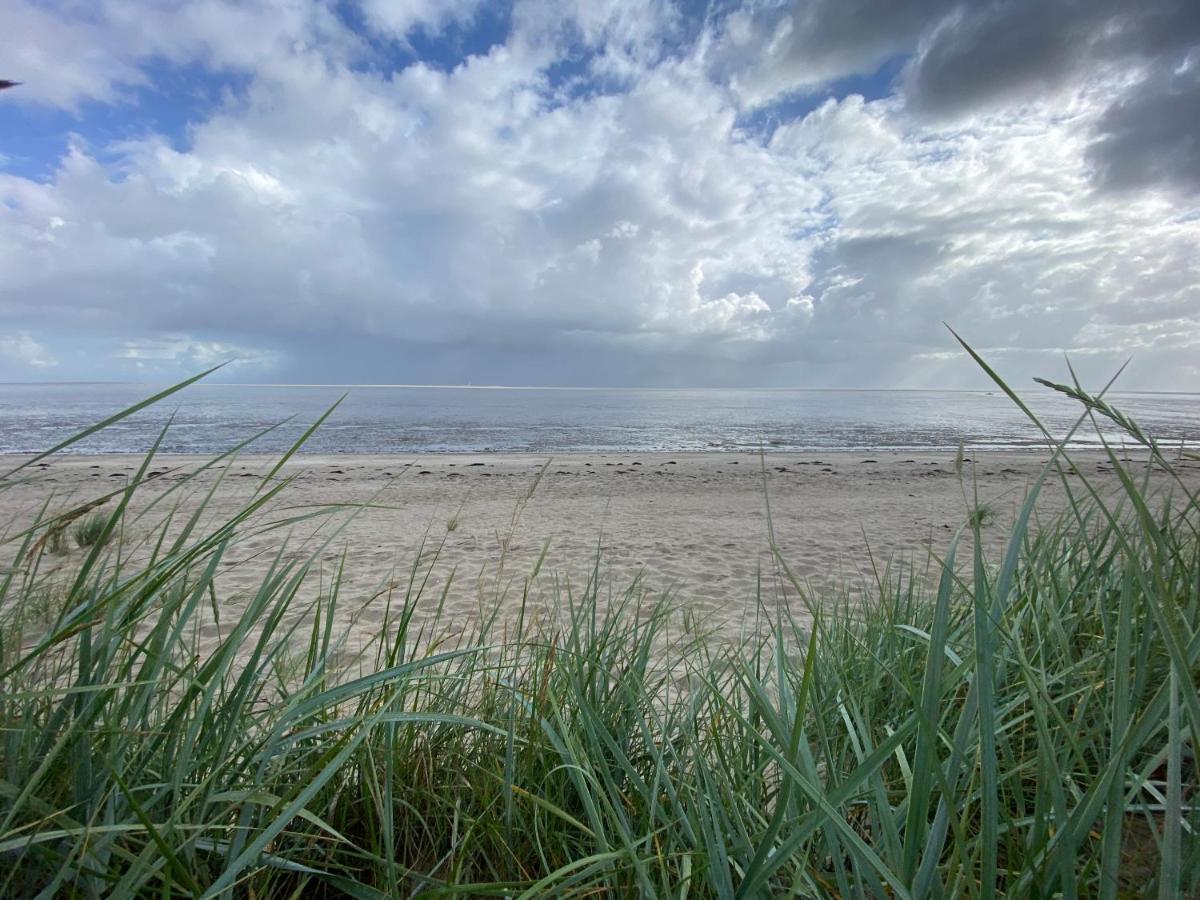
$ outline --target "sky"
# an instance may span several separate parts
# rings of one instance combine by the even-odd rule
[[[1069,377],[1065,357],[1093,388],[1130,360],[1121,388],[1200,391],[1200,5],[1192,0],[977,0],[810,0],[744,3],[637,0],[0,0],[0,77],[22,83],[0,93],[0,381],[171,380],[226,361],[217,379],[244,382],[673,386],[973,388],[985,380],[945,327],[948,323],[1016,385]]]

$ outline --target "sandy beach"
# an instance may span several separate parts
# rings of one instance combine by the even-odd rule
[[[890,561],[924,562],[944,549],[977,500],[989,511],[982,534],[996,551],[1044,460],[1035,453],[969,454],[959,478],[951,452],[875,454],[617,454],[542,456],[494,455],[395,457],[342,455],[294,457],[279,474],[295,478],[254,520],[263,525],[336,504],[347,507],[294,525],[242,538],[223,561],[217,583],[231,608],[259,581],[287,537],[284,559],[304,559],[317,552],[321,584],[345,560],[342,595],[362,610],[360,620],[369,630],[383,590],[404,591],[412,577],[425,584],[423,604],[433,604],[452,575],[445,611],[465,623],[495,602],[508,611],[525,597],[533,610],[550,615],[569,589],[582,590],[600,559],[603,595],[619,594],[635,580],[653,597],[667,592],[715,630],[735,635],[755,616],[758,596],[769,609],[781,600],[767,525],[793,573],[812,586],[859,583]],[[199,457],[157,457],[132,506],[134,517],[171,492],[130,524],[126,538],[135,543],[151,534],[171,507],[190,512],[221,477],[203,518],[212,525],[235,513],[255,494],[275,460],[245,456],[188,482],[186,474],[205,462]],[[30,479],[0,493],[0,513],[11,531],[31,521],[49,495],[52,510],[65,510],[123,486],[141,461],[127,456],[63,456],[32,467]],[[1091,451],[1075,457],[1076,465],[1108,490],[1118,486],[1107,459]],[[1064,488],[1051,478],[1037,507],[1044,516],[1063,508]],[[83,556],[74,547],[54,560],[67,572]],[[1200,486],[1200,465],[1184,463],[1181,472]]]

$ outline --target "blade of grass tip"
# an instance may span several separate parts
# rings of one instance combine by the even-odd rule
[[[1053,443],[1054,439],[1038,418],[1032,411],[979,354],[946,322],[942,323],[972,358],[1001,389],[1016,406],[1036,425],[1046,438]]]
[[[948,324],[943,323],[953,336],[990,378],[1044,435],[1058,454],[1065,456],[1065,444],[1087,417],[1086,412],[1062,441],[1056,440],[1038,417],[993,368]],[[1117,380],[1128,364],[1128,360],[1109,381],[1109,386]]]
[[[336,409],[349,394],[344,394],[331,405],[299,438],[282,456],[266,476],[262,480],[255,492],[255,495],[262,490],[288,461]]]
[[[1155,441],[1151,439],[1133,419],[1114,408],[1103,399],[1108,387],[1095,396],[1089,395],[1083,388],[1072,364],[1068,359],[1067,364],[1075,388],[1038,378],[1034,380],[1045,386],[1065,394],[1083,405],[1094,421],[1094,413],[1099,412],[1149,450],[1151,463],[1157,462],[1168,474],[1177,487],[1183,492],[1189,504],[1194,507],[1200,504],[1200,494],[1190,489],[1187,483],[1163,455]],[[1149,478],[1151,467],[1147,466],[1145,480]],[[1099,434],[1099,425],[1094,423],[1094,426]]]
[[[1150,596],[1166,597],[1172,592],[1163,579],[1163,560],[1168,555],[1164,549],[1164,539],[1144,497],[1120,461],[1110,442],[1101,434],[1100,439],[1135,513],[1153,562],[1149,572],[1138,571],[1138,578],[1142,588]],[[1173,670],[1191,672],[1186,649],[1192,637],[1190,629],[1174,605],[1159,602],[1148,604],[1148,608],[1165,643]],[[1123,548],[1133,556],[1136,552],[1130,538],[1118,523],[1095,489],[1085,480],[1084,485],[1095,501],[1099,512],[1114,529],[1114,535]],[[1194,744],[1200,745],[1200,694],[1188,690],[1183,696]]]
[[[108,427],[166,398],[224,367],[228,363],[222,363],[168,388],[117,413],[79,432],[47,450],[40,453],[10,470],[0,475],[0,481],[5,480],[20,471],[86,438],[91,435]]]
[[[1152,450],[1156,450],[1152,441],[1136,422],[1110,405],[1100,397],[1093,397],[1083,389],[1073,366],[1068,359],[1067,364],[1074,383],[1074,387],[1056,383],[1042,378],[1033,379],[1038,383],[1064,394],[1082,404],[1091,412],[1095,412],[1110,420],[1119,427],[1121,431],[1127,434],[1140,444]]]
[[[1090,414],[1086,409],[1060,442],[1054,440],[1054,453],[1030,488],[1017,522],[1014,527],[994,594],[993,617],[998,620],[1012,587],[1015,570],[1021,546],[1028,529],[1028,523],[1041,489],[1058,456],[1066,457],[1066,445]],[[1047,430],[1004,381],[960,336],[947,326],[972,357],[980,364],[992,379],[1025,413],[1038,428],[1049,437]],[[1097,400],[1108,392],[1128,364],[1128,360],[1109,380],[1097,396]],[[1034,379],[1044,384],[1050,384],[1040,379]]]

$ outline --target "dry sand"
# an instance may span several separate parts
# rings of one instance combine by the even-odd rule
[[[551,615],[567,584],[577,592],[586,584],[599,553],[605,592],[619,593],[636,577],[654,595],[667,591],[714,629],[734,634],[755,617],[757,594],[768,608],[779,600],[768,536],[768,502],[775,540],[793,572],[816,587],[829,582],[859,583],[889,560],[927,561],[930,547],[939,554],[968,515],[974,493],[993,512],[984,537],[998,548],[1043,459],[1034,453],[976,453],[958,477],[952,452],[902,452],[863,454],[684,454],[455,455],[408,458],[371,456],[296,457],[282,472],[297,477],[259,521],[277,519],[326,504],[366,504],[320,552],[323,578],[345,557],[345,595],[366,606],[357,627],[371,629],[383,600],[368,600],[385,583],[406,585],[416,562],[422,577],[431,568],[426,609],[454,572],[446,607],[452,619],[467,623],[498,596],[510,608],[518,604],[543,547],[546,559],[528,589],[532,608]],[[0,515],[10,531],[30,521],[52,490],[52,508],[61,510],[122,486],[141,462],[136,457],[57,457],[33,469],[34,479],[0,492]],[[217,582],[225,603],[235,610],[240,596],[257,584],[286,532],[248,536],[223,563]],[[212,523],[237,511],[258,489],[273,460],[245,456],[230,464],[207,512]],[[152,468],[158,475],[138,492],[137,510],[181,480],[203,461],[194,457],[161,457]],[[312,521],[293,528],[287,554],[299,560],[318,548]],[[1107,461],[1095,453],[1076,456],[1080,469],[1111,489],[1116,484]],[[208,474],[174,494],[188,510],[213,482]],[[1051,479],[1039,507],[1046,514],[1063,507],[1063,487]],[[165,502],[131,528],[135,537],[148,535],[167,507]],[[1200,488],[1200,466],[1186,463],[1185,475]],[[65,570],[79,561],[81,550],[57,558]],[[322,525],[322,536],[347,517],[344,512]],[[0,459],[6,470],[20,460]]]

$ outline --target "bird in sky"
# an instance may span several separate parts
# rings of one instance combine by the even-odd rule
[[[11,88],[17,86],[22,83],[5,79],[0,79],[0,90]]]

